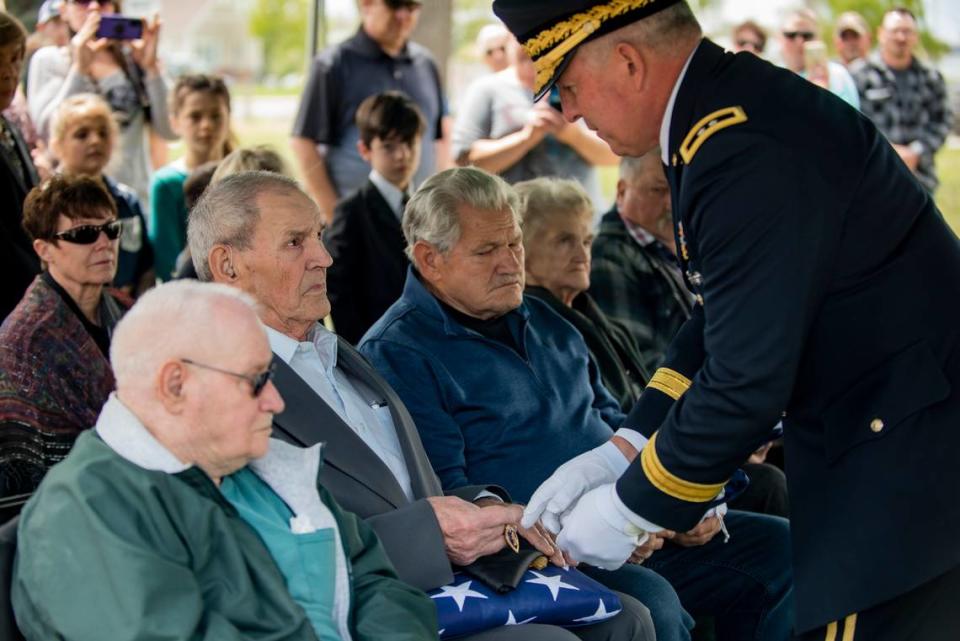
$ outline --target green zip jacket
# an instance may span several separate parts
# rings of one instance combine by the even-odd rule
[[[91,430],[82,434],[68,457],[52,469],[21,514],[12,595],[17,622],[28,641],[60,639],[73,641],[196,640],[314,640],[318,639],[304,612],[288,593],[284,579],[260,538],[239,516],[208,477],[196,467],[173,475],[144,469],[119,456]],[[321,498],[336,518],[349,569],[352,594],[349,627],[353,640],[407,641],[437,638],[435,607],[423,593],[399,581],[374,532],[362,521],[340,509],[327,492],[320,487]]]

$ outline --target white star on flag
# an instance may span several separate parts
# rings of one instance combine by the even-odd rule
[[[536,616],[520,621],[516,621],[515,616],[512,611],[508,609],[508,618],[504,625],[520,625],[528,623],[536,619]]]
[[[465,583],[455,586],[448,585],[441,588],[442,592],[440,594],[430,595],[432,599],[446,598],[448,597],[454,599],[461,613],[463,610],[464,604],[467,598],[476,598],[487,599],[487,597],[481,593],[469,589],[473,581],[466,581]]]
[[[602,599],[599,599],[599,604],[598,608],[594,614],[589,616],[576,619],[574,619],[574,622],[589,623],[601,621],[608,619],[619,613],[622,609],[618,609],[611,612],[608,612]]]
[[[563,582],[562,578],[560,575],[549,577],[532,570],[529,571],[538,578],[526,580],[525,583],[529,583],[542,585],[548,588],[554,600],[556,603],[560,589],[579,590],[576,586]]]

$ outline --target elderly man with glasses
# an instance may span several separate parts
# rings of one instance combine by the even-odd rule
[[[284,402],[270,381],[272,352],[251,300],[234,288],[183,281],[149,291],[117,326],[110,354],[118,388],[105,404],[93,430],[83,433],[69,456],[49,474],[22,514],[12,596],[18,623],[27,639],[163,639],[379,640],[408,641],[437,639],[433,604],[421,592],[399,581],[372,529],[342,509],[316,484],[322,448],[301,449],[270,439],[273,414],[283,411]]]
[[[322,242],[323,219],[317,205],[291,179],[264,172],[247,172],[230,176],[210,187],[191,213],[187,236],[199,279],[229,284],[255,297],[277,368],[276,383],[288,406],[273,419],[276,436],[301,447],[324,443],[324,465],[319,477],[325,488],[347,509],[361,517],[375,530],[401,579],[421,589],[430,590],[452,583],[454,565],[465,566],[506,548],[508,531],[514,532],[523,508],[503,502],[510,497],[498,487],[482,485],[457,486],[444,496],[409,413],[394,390],[346,340],[325,329],[320,320],[331,312],[326,290],[326,272],[332,261]],[[598,641],[653,639],[652,623],[645,607],[623,594],[624,613],[606,621],[576,629],[576,637]],[[520,629],[507,624],[479,633],[484,641],[573,641],[574,633],[552,626],[526,624]],[[519,534],[558,564],[564,562],[539,527]]]

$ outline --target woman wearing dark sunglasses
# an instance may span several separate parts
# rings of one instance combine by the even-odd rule
[[[49,467],[64,457],[81,431],[93,425],[114,384],[108,357],[111,332],[127,307],[127,301],[106,290],[117,269],[119,236],[122,228],[113,199],[99,183],[91,178],[57,175],[29,193],[25,202],[23,223],[43,268],[17,306],[0,327],[0,497],[33,491]]]

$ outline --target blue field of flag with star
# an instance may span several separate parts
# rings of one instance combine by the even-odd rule
[[[453,582],[427,593],[437,606],[440,636],[445,639],[476,633],[499,626],[538,623],[572,627],[592,624],[611,618],[621,611],[621,602],[615,593],[573,568],[563,569],[552,565],[540,570],[528,569],[516,589],[506,593],[498,593],[469,574],[461,572],[455,573]]]

